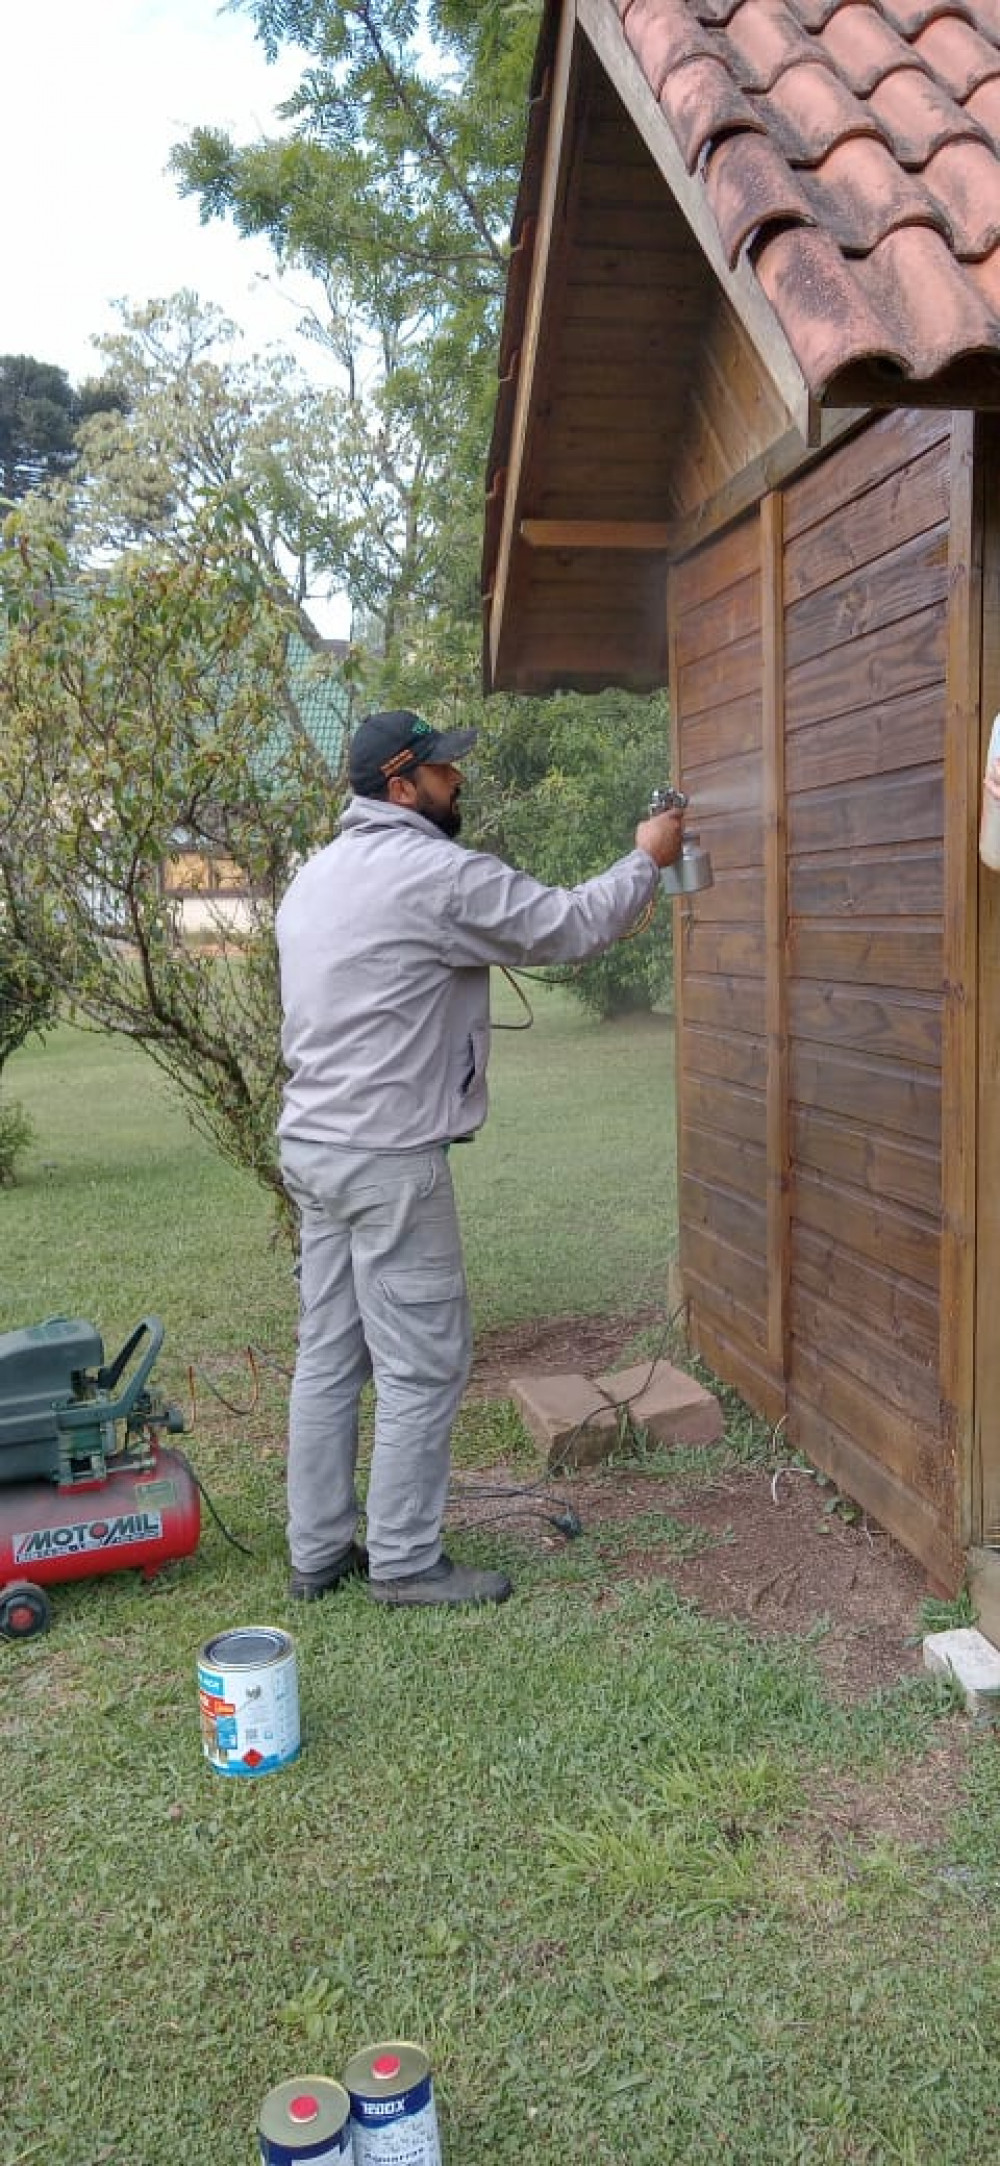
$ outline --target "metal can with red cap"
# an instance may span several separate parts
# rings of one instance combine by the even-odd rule
[[[355,2166],[352,2135],[350,2098],[340,2082],[321,2076],[311,2075],[289,2079],[269,2091],[261,2109],[258,2127],[260,2156],[264,2166]]]
[[[443,2166],[429,2057],[421,2047],[407,2041],[388,2041],[366,2047],[350,2058],[343,2079],[349,2095],[355,2166]]]

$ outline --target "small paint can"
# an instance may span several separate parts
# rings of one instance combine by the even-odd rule
[[[429,2058],[422,2048],[407,2041],[389,2041],[366,2047],[350,2058],[343,2080],[350,2097],[355,2166],[443,2166]]]
[[[205,1756],[217,1772],[232,1776],[258,1776],[283,1767],[298,1757],[300,1746],[298,1687],[294,1644],[287,1633],[270,1626],[250,1626],[223,1631],[204,1644],[197,1662],[202,1739]]]
[[[342,2084],[326,2077],[310,2075],[287,2080],[270,2091],[262,2104],[258,2124],[259,2146],[263,2166],[304,2166],[354,2166],[349,2097]]]

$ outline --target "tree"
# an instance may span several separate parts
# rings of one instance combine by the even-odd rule
[[[80,405],[66,371],[26,355],[0,356],[0,494],[10,500],[17,500],[46,481],[68,471],[75,457],[75,434]]]
[[[183,191],[199,195],[203,217],[231,217],[241,233],[268,236],[281,266],[302,266],[321,283],[314,328],[341,361],[346,401],[337,453],[356,527],[340,566],[368,644],[364,674],[371,700],[417,705],[437,720],[453,709],[482,726],[476,781],[467,792],[469,834],[510,852],[553,881],[579,880],[626,845],[654,781],[665,779],[665,730],[661,704],[628,699],[482,702],[479,689],[481,489],[496,389],[496,355],[507,264],[507,236],[523,148],[527,92],[539,10],[532,0],[435,0],[426,9],[392,0],[241,0],[269,54],[294,43],[306,56],[301,84],[284,109],[286,132],[280,139],[239,146],[223,131],[203,126],[173,153]],[[670,964],[669,912],[662,910],[655,930],[571,977],[572,990],[603,1014],[660,998]]]
[[[179,1086],[196,1121],[234,1163],[252,1171],[282,1205],[274,1133],[281,1083],[273,917],[276,901],[297,859],[327,837],[333,811],[331,781],[287,707],[285,657],[289,621],[247,551],[243,534],[225,505],[205,508],[190,524],[184,558],[162,547],[133,551],[102,575],[87,574],[70,559],[44,498],[9,520],[0,571],[7,630],[0,654],[0,910],[18,966],[41,971],[86,1021],[130,1036]],[[222,850],[243,869],[253,889],[242,928],[220,924],[215,951],[181,945],[161,870],[181,836],[189,847]]]
[[[244,361],[239,350],[240,334],[222,313],[186,291],[136,307],[120,305],[121,330],[96,341],[102,358],[105,404],[82,420],[77,434],[78,462],[71,476],[50,494],[61,507],[77,553],[104,562],[131,548],[151,545],[182,561],[207,499],[225,494],[252,559],[270,588],[295,612],[298,629],[314,648],[321,643],[309,606],[314,596],[340,578],[350,521],[336,448],[342,425],[344,400],[337,394],[313,388],[279,356]]]

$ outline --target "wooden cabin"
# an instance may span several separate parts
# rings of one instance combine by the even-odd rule
[[[693,1347],[924,1563],[934,1586],[953,1591],[968,1571],[984,1629],[1000,1638],[1000,1082],[1000,875],[981,866],[976,840],[987,738],[1000,701],[1000,0],[549,0],[542,19],[502,338],[484,546],[485,683],[495,690],[670,686],[673,778],[691,795],[690,821],[714,859],[715,885],[677,909],[679,1264]]]

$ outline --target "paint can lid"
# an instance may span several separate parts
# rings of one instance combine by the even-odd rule
[[[391,2080],[399,2074],[401,2066],[401,2062],[398,2055],[391,2053],[383,2053],[373,2060],[371,2067],[372,2077],[383,2080]]]
[[[370,2044],[351,2057],[343,2076],[344,2083],[353,2100],[380,2099],[403,2096],[430,2080],[430,2061],[424,2049],[410,2041],[384,2039]]]
[[[262,2105],[259,2118],[259,2134],[269,2146],[278,2147],[286,2155],[297,2131],[308,2129],[308,2156],[315,2156],[317,2144],[334,2144],[347,2128],[350,2115],[350,2101],[346,2091],[336,2080],[308,2072],[288,2079],[269,2092]]]

